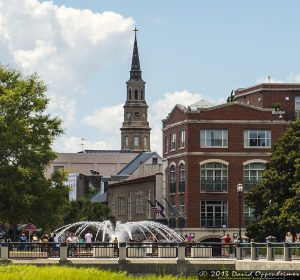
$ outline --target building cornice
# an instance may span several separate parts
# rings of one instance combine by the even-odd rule
[[[183,121],[177,122],[173,124],[169,125],[168,125],[161,130],[164,131],[165,131],[171,128],[177,127],[186,124],[263,124],[272,125],[285,124],[289,124],[289,121],[281,120],[185,120]]]
[[[173,155],[169,155],[165,157],[168,160],[174,160],[174,159],[183,157],[188,156],[204,156],[219,157],[217,158],[224,157],[238,157],[236,156],[243,157],[259,157],[257,158],[266,157],[270,157],[272,153],[270,152],[184,152],[186,153],[181,153]]]

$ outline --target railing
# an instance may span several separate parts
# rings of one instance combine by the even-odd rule
[[[58,258],[60,255],[60,244],[56,243],[48,243],[26,242],[11,242],[9,243],[8,244],[8,258],[34,259],[39,258]]]
[[[213,180],[206,180],[201,178],[201,182],[200,183],[201,187],[201,191],[212,192],[226,192],[228,184],[227,183],[227,179]]]
[[[69,243],[67,244],[68,256],[70,258],[118,258],[119,256],[119,251],[118,244],[116,243]]]
[[[236,246],[233,244],[228,244],[212,242],[195,243],[191,242],[192,243],[186,243],[185,248],[185,256],[188,258],[235,258],[236,252]]]
[[[245,181],[244,182],[244,191],[251,191],[253,187],[254,187],[260,183],[260,181],[258,180],[247,180]]]
[[[213,228],[221,228],[224,226],[222,225],[227,225],[227,216],[220,217],[216,218],[209,216],[202,216],[201,219],[201,225],[202,227]]]
[[[47,243],[12,242],[1,244],[0,253],[1,260],[16,259],[33,259],[56,258],[63,260],[78,258],[104,258],[102,259],[113,258],[119,260],[124,260],[132,258],[171,258],[181,260],[188,258],[196,258],[200,259],[215,258],[223,258],[257,260],[266,260],[271,261],[278,260],[291,261],[300,259],[300,243],[294,243],[271,242],[263,243],[234,243],[226,244],[219,242],[184,243],[146,242],[139,243],[135,242],[129,243],[85,243],[65,244]]]
[[[152,243],[137,243],[133,242],[135,243],[129,243],[127,244],[126,253],[127,258],[177,258],[178,254],[178,248],[177,243],[160,243],[156,242]]]

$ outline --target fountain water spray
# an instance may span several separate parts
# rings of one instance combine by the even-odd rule
[[[165,225],[155,222],[151,221],[147,221],[127,222],[123,224],[118,221],[115,226],[108,220],[100,222],[94,221],[85,221],[69,224],[57,229],[53,232],[59,237],[64,240],[72,231],[78,237],[83,238],[85,233],[88,231],[93,231],[94,235],[94,240],[99,242],[103,242],[107,241],[111,242],[116,236],[119,242],[125,242],[131,240],[134,236],[139,235],[145,240],[150,234],[155,240],[159,235],[159,241],[174,242],[182,242],[184,241],[183,237],[178,234],[172,229]]]

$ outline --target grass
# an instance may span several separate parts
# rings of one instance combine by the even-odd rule
[[[156,279],[167,280],[173,280],[178,279],[178,277],[170,275],[161,276],[155,275],[147,276],[149,275],[141,276],[129,276],[124,272],[115,272],[100,270],[96,268],[69,267],[63,266],[45,266],[23,265],[0,265],[0,280],[61,280],[59,279],[68,280],[100,280],[117,280],[121,279],[144,280],[152,280]],[[179,278],[181,279],[198,279],[196,276],[191,278]]]

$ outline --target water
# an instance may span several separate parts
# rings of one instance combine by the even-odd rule
[[[153,237],[154,240],[159,239],[159,241],[174,242],[181,242],[185,240],[172,229],[165,225],[155,222],[151,221],[147,221],[129,222],[123,223],[117,222],[115,227],[109,220],[100,222],[94,221],[86,221],[78,222],[66,225],[54,231],[58,237],[60,237],[61,241],[64,241],[70,233],[74,233],[78,238],[84,239],[84,236],[87,231],[92,231],[94,238],[94,240],[100,242],[105,242],[107,241],[112,242],[116,236],[119,242],[126,242],[130,240],[137,240],[137,237],[141,241],[146,240],[149,235]]]

